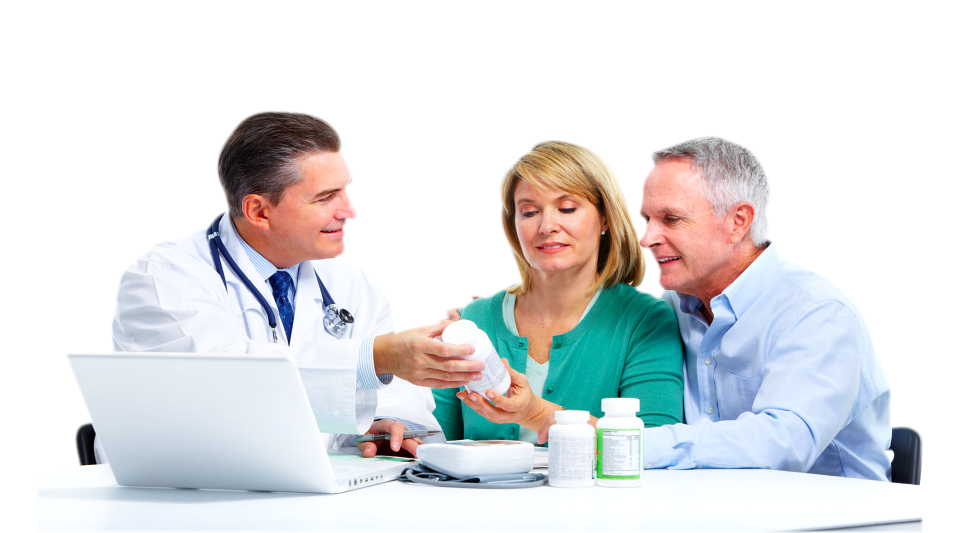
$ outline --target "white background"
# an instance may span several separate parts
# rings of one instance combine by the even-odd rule
[[[361,265],[388,288],[399,329],[432,322],[473,295],[487,295],[519,279],[499,224],[499,182],[506,169],[537,142],[550,139],[575,142],[596,151],[614,170],[637,216],[652,151],[693,137],[715,134],[745,145],[759,157],[771,182],[771,237],[785,257],[821,273],[849,294],[864,314],[892,391],[892,423],[916,428],[924,437],[923,487],[931,499],[948,489],[955,474],[957,350],[953,321],[958,295],[954,215],[958,191],[957,10],[945,4],[723,3],[474,3],[199,3],[109,4],[84,2],[2,9],[3,181],[8,207],[2,266],[8,293],[2,312],[8,340],[2,382],[6,479],[3,498],[17,497],[25,526],[36,527],[36,482],[78,464],[73,434],[89,417],[65,356],[69,352],[111,351],[110,323],[121,271],[154,245],[204,228],[226,206],[216,176],[216,158],[229,133],[247,115],[266,110],[300,111],[324,118],[338,128],[355,182],[349,190],[360,217],[347,224],[345,260]],[[641,288],[659,295],[655,263]]]

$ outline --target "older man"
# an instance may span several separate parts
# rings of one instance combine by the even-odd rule
[[[890,443],[889,389],[876,358],[864,320],[848,298],[822,277],[783,260],[767,238],[766,208],[768,187],[763,168],[747,149],[719,138],[699,138],[654,153],[655,167],[646,180],[641,214],[648,222],[641,244],[651,250],[659,265],[664,297],[676,311],[685,348],[685,380],[684,409],[686,423],[645,430],[646,468],[766,468],[880,480],[890,480],[890,463],[885,453]]]

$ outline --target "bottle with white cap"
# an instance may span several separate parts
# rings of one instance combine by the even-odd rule
[[[594,428],[588,423],[591,414],[586,411],[572,410],[562,410],[554,413],[556,424],[550,427],[549,432],[548,477],[549,485],[555,487],[592,487],[594,483],[594,463],[596,451],[595,439],[596,435]]]
[[[634,487],[642,485],[643,463],[643,433],[644,423],[636,414],[639,410],[639,398],[604,398],[600,404],[605,416],[599,419],[596,426],[597,474],[596,485],[610,487]]]
[[[474,346],[475,350],[474,354],[464,358],[483,362],[485,366],[480,380],[468,382],[464,389],[468,391],[483,394],[488,390],[493,390],[499,394],[504,395],[510,387],[511,379],[499,356],[485,332],[479,329],[473,321],[461,319],[450,324],[445,328],[441,336],[443,342],[455,344],[468,344]]]

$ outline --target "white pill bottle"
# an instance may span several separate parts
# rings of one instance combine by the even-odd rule
[[[548,481],[550,486],[570,488],[592,487],[594,483],[594,466],[596,451],[596,431],[588,422],[591,414],[587,411],[569,410],[562,410],[554,413],[556,424],[549,428]]]
[[[608,487],[634,487],[642,485],[643,469],[643,433],[644,423],[636,414],[639,410],[639,398],[604,398],[600,404],[605,416],[599,419],[596,426],[597,474],[596,485]]]
[[[465,358],[486,363],[480,380],[468,382],[464,389],[468,391],[483,394],[488,390],[493,390],[499,394],[504,395],[512,382],[498,354],[486,334],[476,326],[474,322],[462,319],[452,323],[445,328],[441,337],[443,342],[455,344],[468,344],[474,346],[475,350],[474,354]]]

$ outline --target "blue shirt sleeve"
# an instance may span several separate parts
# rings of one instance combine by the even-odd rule
[[[826,447],[849,422],[858,398],[863,338],[859,322],[854,314],[840,302],[831,300],[810,307],[781,333],[768,354],[756,354],[763,362],[763,379],[747,378],[730,373],[716,378],[725,380],[723,390],[715,400],[718,411],[740,412],[736,419],[716,421],[704,416],[691,424],[675,424],[644,430],[645,460],[647,468],[689,469],[694,468],[764,468],[804,472],[809,470]]]

